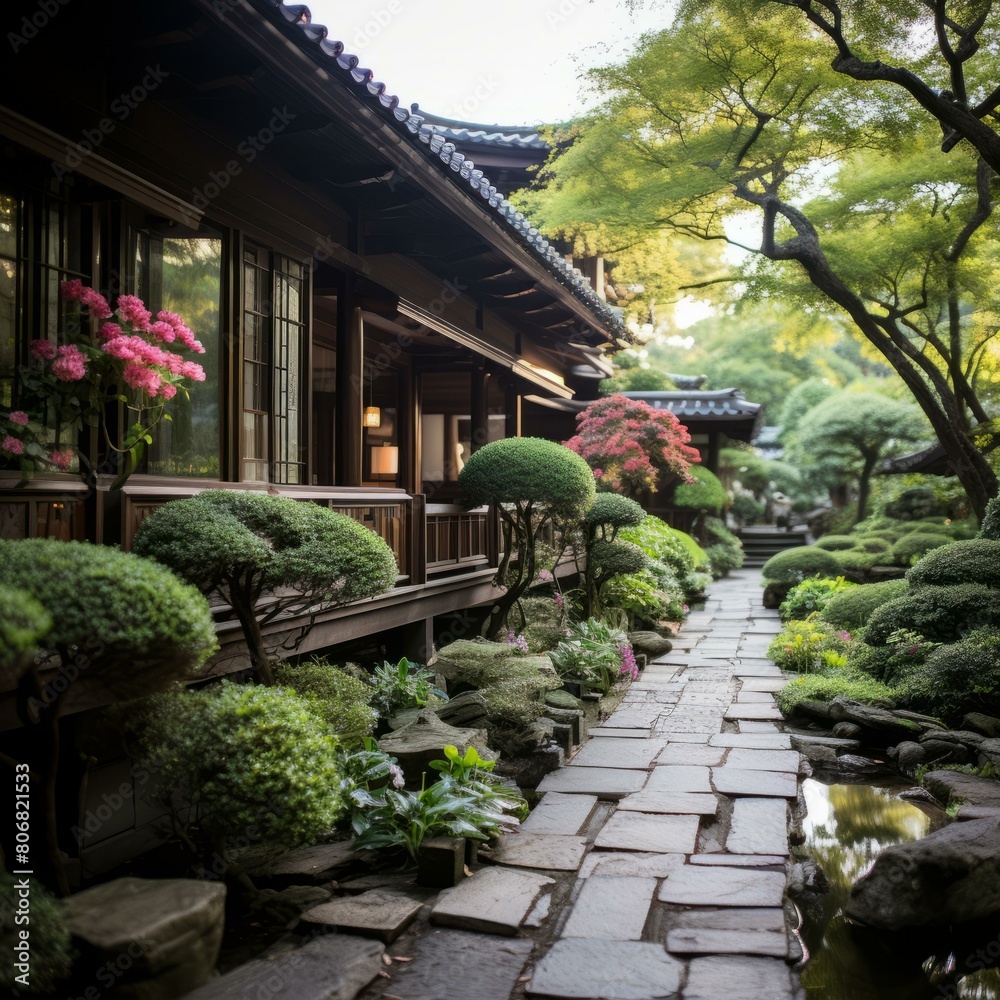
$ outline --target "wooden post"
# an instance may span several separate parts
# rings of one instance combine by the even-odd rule
[[[505,437],[509,438],[521,436],[521,398],[512,377],[505,381],[504,389],[505,397],[504,407],[505,413]]]
[[[364,364],[364,341],[362,311],[357,303],[352,281],[349,276],[346,280],[342,302],[338,302],[337,319],[337,407],[338,425],[336,456],[336,484],[343,486],[358,486],[362,484],[363,411],[366,386]]]
[[[489,374],[481,364],[474,364],[471,374],[471,450],[472,454],[488,441],[488,384]]]

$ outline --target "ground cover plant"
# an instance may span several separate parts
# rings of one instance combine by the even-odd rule
[[[850,635],[814,618],[805,620],[793,620],[787,623],[783,629],[769,644],[768,655],[781,669],[801,673],[823,672],[846,663],[845,654],[852,639]]]
[[[634,680],[638,673],[632,648],[625,633],[599,620],[591,618],[571,626],[568,635],[550,655],[553,664],[563,679],[579,682],[604,694],[624,677]]]
[[[789,592],[779,608],[780,615],[783,621],[806,618],[815,613],[821,612],[835,596],[851,589],[857,585],[848,581],[842,575],[832,579],[819,577],[809,578],[794,586]]]

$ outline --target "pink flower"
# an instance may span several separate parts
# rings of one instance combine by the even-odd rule
[[[594,478],[601,478],[604,474],[603,469],[599,468],[593,469]]]
[[[110,340],[122,337],[123,333],[122,327],[118,323],[110,322],[105,322],[99,329],[99,336],[104,340]]]
[[[91,316],[99,320],[107,319],[111,317],[112,311],[105,297],[94,289],[84,287],[80,299],[81,303],[89,309]]]
[[[123,369],[122,378],[132,388],[144,390],[150,397],[155,397],[158,393],[162,384],[161,376],[152,369],[134,361],[128,361]]]
[[[6,451],[13,455],[23,455],[24,446],[22,441],[8,434],[0,445],[0,450]]]
[[[205,353],[205,349],[195,338],[193,333],[190,329],[176,313],[163,310],[157,313],[157,320],[170,325],[173,329],[174,335],[178,341],[189,349],[197,353]],[[175,338],[171,337],[168,342]]]
[[[58,351],[57,346],[54,342],[44,339],[37,339],[32,341],[29,346],[29,352],[32,357],[41,360],[53,360],[57,355]]]
[[[74,456],[73,450],[68,450],[62,451],[57,449],[52,451],[48,459],[51,463],[64,470],[68,469]]]
[[[59,357],[52,362],[52,371],[59,380],[66,382],[80,381],[86,374],[86,360],[75,345],[66,345],[58,348]]]
[[[25,426],[29,423],[29,415],[23,411],[15,410],[8,413],[8,418],[12,423]]]
[[[177,393],[177,387],[170,383],[164,383],[161,388],[159,394],[161,398],[168,400],[174,398]]]
[[[174,327],[170,324],[164,321],[158,321],[151,324],[149,331],[159,341],[169,343],[173,342],[176,337],[176,332]]]
[[[552,572],[547,569],[541,569],[538,574],[538,580],[541,582],[550,582],[554,580]]]
[[[560,592],[556,592],[554,595],[554,599],[557,605],[560,609],[564,608],[564,601],[562,596]]]
[[[84,286],[80,278],[74,278],[60,283],[60,289],[62,297],[66,300],[71,301],[77,301],[82,298],[84,291]]]
[[[145,332],[149,330],[151,317],[151,313],[136,295],[120,295],[117,301],[117,308],[119,315],[122,320],[131,324],[135,329]]]

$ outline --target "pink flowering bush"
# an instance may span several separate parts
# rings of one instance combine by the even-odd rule
[[[593,402],[577,416],[578,434],[565,442],[565,446],[583,457],[592,468],[600,490],[634,496],[646,491],[653,492],[665,481],[676,479],[692,482],[687,469],[701,460],[697,449],[690,447],[690,434],[670,410],[656,408],[645,402],[617,394]]]
[[[16,410],[0,415],[0,456],[18,458],[25,473],[41,468],[70,469],[76,453],[59,445],[68,436],[75,437],[84,425],[100,427],[107,457],[117,456],[120,472],[115,485],[120,485],[136,467],[146,446],[152,443],[152,432],[165,415],[165,405],[192,382],[205,381],[204,369],[179,351],[203,354],[205,349],[179,315],[163,309],[155,317],[138,296],[119,295],[114,311],[101,293],[74,278],[61,284],[62,299],[76,304],[72,322],[62,338],[70,342],[59,345],[49,340],[34,340],[29,347],[30,363],[19,372],[29,412]],[[120,432],[115,433],[105,419],[116,401],[124,404],[127,415]]]

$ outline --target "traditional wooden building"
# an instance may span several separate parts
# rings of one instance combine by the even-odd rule
[[[112,0],[98,7],[52,2],[7,13],[9,52],[0,70],[0,407],[18,403],[17,369],[34,337],[58,340],[62,319],[58,282],[74,277],[113,296],[127,291],[184,316],[204,343],[207,379],[174,407],[141,468],[120,491],[109,489],[113,475],[38,474],[26,485],[16,471],[0,472],[0,536],[87,539],[128,548],[141,518],[164,502],[210,487],[266,490],[333,507],[363,521],[391,544],[400,567],[396,589],[381,598],[321,616],[302,649],[317,649],[376,632],[392,635],[410,651],[426,651],[435,617],[491,601],[497,549],[487,512],[457,507],[457,474],[468,455],[484,442],[521,433],[523,401],[589,398],[608,365],[603,352],[626,332],[592,287],[505,198],[481,166],[438,126],[405,107],[302,6],[266,0]],[[239,629],[221,628],[230,663],[239,664]],[[491,150],[473,137],[463,148]],[[503,171],[494,149],[486,159]]]

